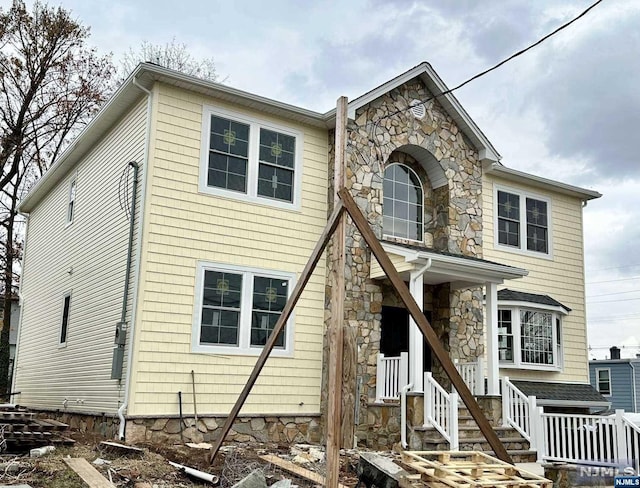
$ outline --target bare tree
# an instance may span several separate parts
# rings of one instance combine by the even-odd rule
[[[16,283],[16,261],[21,255],[21,235],[16,232],[20,223],[17,211],[18,202],[29,186],[33,185],[65,148],[69,138],[88,122],[109,95],[114,71],[110,56],[101,57],[85,45],[90,31],[75,21],[65,9],[46,6],[37,1],[33,4],[32,12],[28,12],[23,0],[15,0],[7,11],[0,9],[0,236],[3,254],[0,263],[2,270],[3,317],[0,335],[0,395],[8,395],[9,337],[11,322],[11,302]]]
[[[221,80],[217,72],[213,58],[197,59],[192,56],[189,52],[186,44],[182,43],[178,43],[174,37],[171,41],[164,44],[153,44],[144,40],[139,49],[135,50],[132,48],[125,54],[121,63],[122,78],[124,78],[141,62],[149,62],[190,75],[210,81],[219,82],[224,82],[226,78]]]

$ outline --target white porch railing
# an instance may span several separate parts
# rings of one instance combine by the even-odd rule
[[[399,399],[400,390],[408,383],[408,353],[403,351],[399,357],[386,357],[382,354],[378,354],[377,359],[376,382],[376,403],[381,403],[385,400]]]
[[[482,358],[477,358],[477,361],[473,362],[466,362],[462,363],[457,359],[454,360],[456,368],[473,395],[480,396],[485,394],[484,367],[484,363]]]
[[[450,443],[450,450],[455,451],[459,449],[458,426],[458,394],[454,392],[448,394],[433,378],[431,372],[426,372],[424,378],[424,426],[433,426]]]
[[[615,416],[607,416],[540,413],[543,451],[542,461],[562,461],[580,464],[594,464],[625,467],[632,466],[638,473],[640,454],[639,449],[640,429],[625,418],[623,410],[617,410]]]
[[[532,416],[536,408],[536,401],[535,396],[528,397],[509,381],[509,377],[504,377],[502,385],[502,402],[503,426],[508,427],[512,427],[520,433],[523,437],[529,441],[532,449],[536,448],[536,441],[531,423]]]
[[[544,413],[542,407],[538,407],[534,396],[526,396],[505,377],[502,384],[503,424],[514,428],[530,442],[531,449],[537,451],[538,462],[557,461],[578,464],[633,467],[636,473],[640,473],[640,427],[625,418],[623,410],[616,410],[615,416]]]

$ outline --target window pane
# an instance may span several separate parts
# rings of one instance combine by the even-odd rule
[[[519,199],[519,195],[511,194],[506,192],[498,191],[498,216],[512,220],[520,221]]]
[[[547,229],[545,228],[533,225],[527,225],[527,249],[530,250],[544,253],[548,253],[547,238]]]
[[[499,309],[498,312],[498,334],[499,356],[499,360],[503,362],[514,362],[513,334],[512,327],[512,311]]]
[[[292,185],[293,179],[293,171],[266,164],[259,164],[258,195],[291,202],[293,201],[293,189]]]
[[[259,153],[260,161],[271,163],[280,166],[290,168],[294,168],[295,137],[266,129],[260,129],[260,148]]]
[[[242,275],[240,274],[209,270],[205,270],[202,304],[200,344],[229,344],[238,345],[238,332],[240,324],[240,317],[242,286]]]
[[[212,116],[211,121],[209,168],[207,185],[237,191],[246,192],[246,180],[248,157],[248,146],[249,126],[245,124],[220,117]]]
[[[525,363],[545,365],[554,365],[554,352],[552,314],[545,312],[531,311],[521,310],[520,314],[521,326],[521,351],[522,361]]]
[[[68,322],[69,318],[70,300],[70,296],[65,296],[63,304],[63,314],[62,319],[60,339],[60,343],[62,344],[66,343],[67,338]]]
[[[399,164],[392,164],[385,169],[383,187],[384,191],[383,200],[383,232],[387,235],[421,241],[423,237],[422,225],[423,221],[423,194],[417,175],[406,166]]]
[[[288,281],[278,278],[274,278],[255,276],[254,281],[252,312],[251,337],[251,346],[261,346],[265,344],[279,317],[285,305],[288,295]],[[285,347],[284,336],[283,332],[278,338],[276,346],[281,347]]]

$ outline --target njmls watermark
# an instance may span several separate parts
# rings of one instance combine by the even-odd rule
[[[595,466],[595,465],[586,466],[582,465],[578,466],[577,473],[577,480],[587,486],[592,484],[596,481],[602,481],[606,480],[608,484],[613,484],[616,488],[617,486],[626,487],[640,487],[640,477],[634,468],[632,462],[617,462],[619,463]]]

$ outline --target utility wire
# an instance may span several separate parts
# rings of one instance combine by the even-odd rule
[[[609,300],[595,301],[589,301],[589,304],[608,303],[615,302],[634,301],[640,300],[640,297],[636,298],[616,299]]]
[[[625,281],[640,279],[640,276],[635,276],[633,277],[616,279],[592,282],[587,282],[584,284],[588,285],[593,284],[598,284],[614,282]]]
[[[598,0],[576,17],[556,29],[529,46],[513,54],[492,67],[485,70],[475,75],[458,85],[442,92],[416,104],[409,106],[409,109],[422,105],[426,105],[430,101],[451,93],[463,87],[469,83],[497,69],[506,63],[534,48],[586,15],[590,11],[604,0]],[[376,126],[380,121],[406,111],[408,109],[403,109],[387,114],[376,121]]]
[[[607,296],[620,295],[625,294],[636,293],[640,293],[640,289],[636,290],[634,290],[619,292],[608,293],[604,294],[588,295],[586,297],[587,299],[592,298],[597,298]]]

